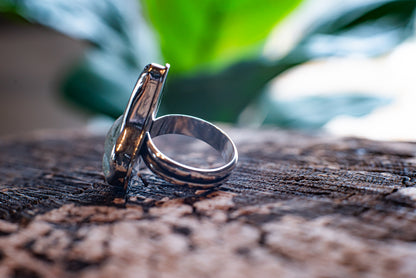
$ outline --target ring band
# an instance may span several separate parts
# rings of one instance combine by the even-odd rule
[[[150,170],[172,184],[193,186],[208,188],[221,184],[230,174],[237,164],[238,153],[234,143],[223,131],[214,125],[198,118],[184,115],[168,115],[156,118],[160,96],[170,65],[162,66],[155,64],[149,64],[143,70],[135,86],[124,114],[117,119],[107,134],[103,159],[103,171],[108,184],[127,186],[130,180],[133,167],[137,165],[140,158],[142,158]],[[204,141],[220,153],[225,162],[222,166],[211,168],[196,168],[176,161],[163,154],[155,145],[151,138],[167,134],[179,134],[189,136]]]
[[[232,141],[221,129],[210,123],[197,118],[183,115],[168,115],[156,119],[147,135],[146,141],[142,149],[142,156],[145,163],[152,171],[171,183],[178,184],[183,184],[202,187],[211,187],[220,184],[223,180],[227,178],[236,164],[238,157],[236,147]],[[198,168],[185,165],[174,160],[163,154],[154,144],[152,138],[167,134],[178,134],[185,135],[199,139],[207,143],[220,153],[225,162],[222,166],[214,168]]]

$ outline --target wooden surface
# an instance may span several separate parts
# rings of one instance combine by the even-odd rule
[[[239,165],[228,181],[216,190],[207,191],[172,186],[146,171],[136,177],[126,193],[105,183],[101,171],[101,158],[103,151],[103,136],[83,135],[79,132],[41,133],[22,138],[12,137],[0,139],[0,277],[416,277],[416,187],[416,143],[377,142],[351,138],[347,139],[305,135],[280,130],[251,130],[231,129],[230,134],[236,141],[240,154]],[[183,149],[175,143],[165,141],[166,148],[173,153],[183,151],[187,153],[199,148],[199,144],[187,144]]]

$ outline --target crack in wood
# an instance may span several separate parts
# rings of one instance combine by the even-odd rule
[[[207,190],[173,186],[143,169],[136,173],[127,191],[106,184],[101,173],[101,159],[104,137],[87,135],[58,136],[50,135],[29,137],[25,139],[9,138],[0,141],[0,277],[105,277],[123,276],[210,277],[214,272],[217,277],[292,277],[301,275],[309,277],[337,276],[413,277],[416,254],[416,205],[410,191],[416,183],[416,143],[379,142],[350,138],[335,138],[273,130],[258,130],[254,138],[252,130],[230,129],[231,136],[236,139],[241,158],[238,166],[228,181],[218,188]],[[172,143],[165,146],[172,154],[184,150]],[[195,152],[196,157],[188,157],[189,161],[196,161],[201,158],[201,153]],[[187,148],[198,148],[199,144],[190,144]]]

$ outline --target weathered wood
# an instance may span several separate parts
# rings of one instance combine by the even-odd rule
[[[22,138],[12,137],[0,139],[0,277],[311,277],[414,277],[416,272],[416,216],[415,211],[416,187],[416,143],[377,142],[359,139],[307,135],[277,130],[252,130],[230,129],[231,135],[236,141],[240,154],[239,166],[227,182],[217,189],[208,191],[172,186],[146,171],[135,178],[127,193],[104,182],[101,170],[101,157],[103,150],[103,136],[83,135],[79,133],[45,133]],[[177,142],[166,146],[173,154],[182,150]],[[185,144],[186,152],[198,149],[199,145]]]

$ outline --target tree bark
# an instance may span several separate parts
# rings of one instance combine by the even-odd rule
[[[105,182],[101,170],[104,136],[92,135],[81,131],[49,132],[33,134],[24,138],[15,136],[0,139],[0,277],[314,277],[416,277],[416,239],[416,144],[409,142],[379,142],[353,138],[337,138],[325,135],[310,135],[273,129],[254,130],[229,128],[230,135],[236,141],[240,156],[239,164],[227,182],[213,190],[171,186],[145,169],[135,176],[126,192]],[[160,143],[169,154],[191,163],[197,163],[201,157],[202,144],[166,139]]]

